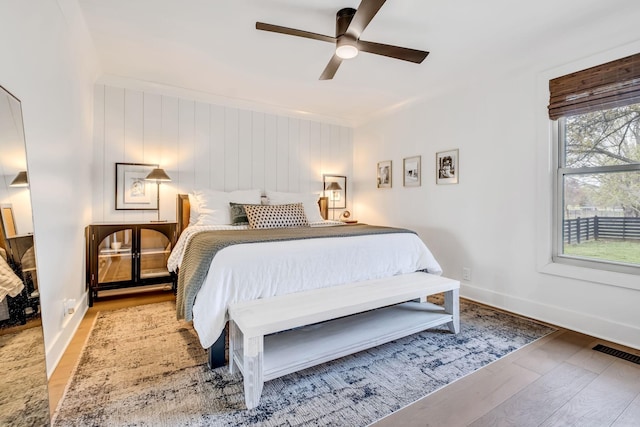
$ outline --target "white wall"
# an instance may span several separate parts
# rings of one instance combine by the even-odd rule
[[[0,181],[0,208],[11,207],[13,214],[15,227],[17,235],[24,235],[33,233],[33,224],[30,193],[28,187],[10,187],[9,185],[16,174],[5,174]]]
[[[30,193],[29,189],[25,187],[11,187],[10,185],[17,176],[19,172],[27,170],[26,155],[24,143],[24,135],[22,123],[22,115],[20,105],[11,95],[5,95],[3,91],[0,95],[0,207],[11,206],[14,216],[14,220],[17,234],[21,235],[33,233],[33,226]]]
[[[610,50],[626,40],[632,32],[624,32],[626,22],[622,22],[620,28],[608,27],[612,31],[591,27],[593,43],[577,44],[565,52],[549,47],[549,52],[529,52],[535,60],[525,67],[509,67],[507,59],[503,65],[506,72],[482,73],[482,69],[470,70],[470,78],[459,89],[356,128],[354,133],[355,211],[357,218],[369,222],[408,227],[417,230],[442,265],[446,276],[461,279],[462,267],[472,268],[471,280],[462,282],[462,295],[492,305],[634,347],[640,349],[640,279],[636,276],[605,273],[606,279],[600,280],[593,273],[582,271],[582,281],[543,272],[545,260],[540,261],[540,251],[550,258],[549,229],[541,229],[539,217],[547,217],[550,212],[551,183],[549,169],[550,148],[545,93],[548,80],[541,79],[547,70],[600,51],[603,44],[608,44]],[[454,148],[460,149],[459,185],[435,185],[435,153]],[[422,155],[423,179],[420,188],[402,188],[402,158]],[[377,189],[375,185],[375,163],[387,159],[393,159],[393,189]]]
[[[0,3],[0,83],[21,100],[23,113],[32,203],[37,260],[48,371],[55,367],[83,314],[79,311],[73,316],[63,317],[63,300],[69,298],[81,301],[85,293],[83,227],[90,221],[91,201],[90,173],[93,84],[97,75],[97,63],[76,0],[7,0]]]
[[[306,119],[257,107],[253,109],[205,101],[206,95],[197,93],[174,94],[172,89],[156,85],[152,87],[141,82],[130,82],[134,89],[101,84],[95,85],[95,112],[93,178],[93,221],[138,221],[156,219],[156,211],[131,211],[115,210],[115,162],[159,164],[173,180],[160,185],[160,215],[162,219],[176,220],[176,193],[185,193],[201,187],[227,191],[254,188],[293,192],[320,192],[322,188],[322,173],[352,176],[352,129],[338,124]]]

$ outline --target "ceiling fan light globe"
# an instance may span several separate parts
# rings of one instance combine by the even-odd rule
[[[343,44],[336,47],[336,52],[335,50],[336,55],[342,59],[349,59],[353,58],[357,56],[359,52],[357,48],[355,46],[348,44]]]

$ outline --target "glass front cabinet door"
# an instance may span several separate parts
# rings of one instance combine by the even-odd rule
[[[167,270],[167,261],[176,240],[176,223],[140,223],[138,224],[93,224],[87,227],[85,231],[87,244],[87,282],[89,290],[89,306],[101,291],[168,283],[174,290],[176,285],[176,276]]]

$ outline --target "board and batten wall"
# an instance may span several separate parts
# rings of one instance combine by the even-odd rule
[[[115,163],[140,163],[159,164],[173,180],[160,185],[160,219],[176,220],[176,194],[203,188],[227,191],[256,188],[284,192],[322,192],[322,174],[352,175],[353,156],[352,129],[342,125],[308,119],[271,111],[267,108],[253,110],[163,94],[159,91],[140,90],[96,84],[94,96],[95,102],[93,173],[93,222],[144,221],[157,219],[157,211],[115,210]]]

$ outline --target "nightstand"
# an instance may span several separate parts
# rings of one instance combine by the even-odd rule
[[[92,224],[86,227],[85,233],[87,257],[87,285],[89,289],[89,306],[92,306],[94,299],[98,298],[98,292],[102,291],[168,283],[175,289],[177,281],[176,274],[168,271],[167,266],[167,260],[176,242],[176,222],[163,222],[161,223],[114,223]]]

